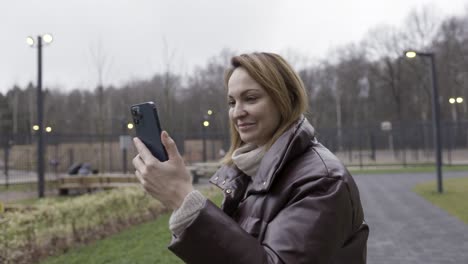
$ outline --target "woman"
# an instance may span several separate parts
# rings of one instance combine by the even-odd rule
[[[139,139],[133,139],[139,153],[133,160],[137,176],[148,193],[173,210],[169,225],[174,237],[169,248],[186,263],[365,263],[368,227],[364,220],[358,189],[353,179],[342,163],[316,139],[314,129],[302,115],[308,109],[306,91],[300,78],[282,57],[271,53],[253,53],[232,57],[232,67],[226,74],[225,82],[227,93],[231,131],[231,147],[222,161],[223,165],[209,181],[223,190],[225,196],[221,210],[192,187],[190,176],[173,140],[164,131],[161,136],[170,160],[162,163],[152,156]]]

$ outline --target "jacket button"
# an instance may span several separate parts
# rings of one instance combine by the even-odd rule
[[[231,189],[227,189],[224,191],[228,194],[229,194],[233,191]]]
[[[224,179],[221,184],[224,185],[226,181]]]

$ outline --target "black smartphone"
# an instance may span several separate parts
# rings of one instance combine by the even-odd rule
[[[158,160],[163,161],[168,161],[168,156],[166,150],[163,145],[161,141],[161,133],[162,131],[158,115],[157,109],[155,103],[150,101],[148,102],[137,104],[131,106],[131,113],[134,125],[136,129],[136,135],[146,146],[150,151]]]

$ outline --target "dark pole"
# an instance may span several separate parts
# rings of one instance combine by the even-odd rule
[[[5,145],[4,152],[4,172],[6,179],[5,180],[6,188],[10,187],[9,186],[9,154],[9,143],[8,141]]]
[[[123,165],[123,173],[126,174],[127,172],[127,147],[124,142],[122,150],[122,154],[123,160],[122,159]],[[126,125],[124,121],[122,121],[122,135],[123,137],[127,136],[126,133]]]
[[[432,91],[432,98],[433,108],[432,106],[433,114],[433,120],[434,142],[436,150],[436,155],[437,177],[437,182],[438,192],[441,193],[443,192],[442,179],[442,163],[441,140],[440,117],[439,95],[438,92],[437,77],[435,65],[435,57],[433,53],[429,53],[428,55],[431,61]]]
[[[432,97],[432,117],[433,137],[436,159],[437,181],[437,188],[439,193],[443,193],[442,178],[442,146],[441,139],[440,116],[440,110],[439,101],[438,86],[437,75],[435,63],[435,54],[431,53],[411,51],[406,51],[405,54],[408,58],[413,58],[417,56],[422,56],[429,57],[431,65]]]
[[[206,162],[207,160],[206,143],[206,129],[205,124],[202,124],[202,130],[203,146],[203,162]]]
[[[39,128],[37,136],[38,136],[37,145],[37,170],[38,184],[39,198],[44,197],[44,129],[42,125],[43,110],[42,103],[42,37],[37,35],[37,124]]]
[[[203,128],[203,161],[206,162],[207,160],[206,144],[206,129],[204,125]]]
[[[42,36],[37,36],[38,42],[38,59],[37,94],[37,114],[39,130],[38,131],[37,162],[38,184],[38,192],[39,198],[44,197],[44,154],[43,123],[43,109],[42,86]]]

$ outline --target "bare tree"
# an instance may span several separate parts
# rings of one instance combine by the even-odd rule
[[[441,20],[436,11],[436,7],[433,5],[426,5],[419,9],[413,9],[407,17],[404,24],[403,33],[403,39],[408,46],[407,48],[415,49],[420,50],[427,50],[431,46],[434,39],[439,29],[441,22]]]
[[[97,116],[95,124],[95,130],[100,136],[100,148],[99,152],[100,154],[99,171],[103,172],[105,167],[105,161],[104,157],[105,153],[104,147],[105,141],[104,135],[105,131],[104,129],[105,125],[104,112],[104,85],[103,87],[104,76],[108,70],[110,66],[110,62],[109,58],[103,49],[101,41],[99,41],[96,47],[90,49],[90,53],[92,57],[93,64],[95,68],[97,76],[97,86],[96,90],[97,94]]]

